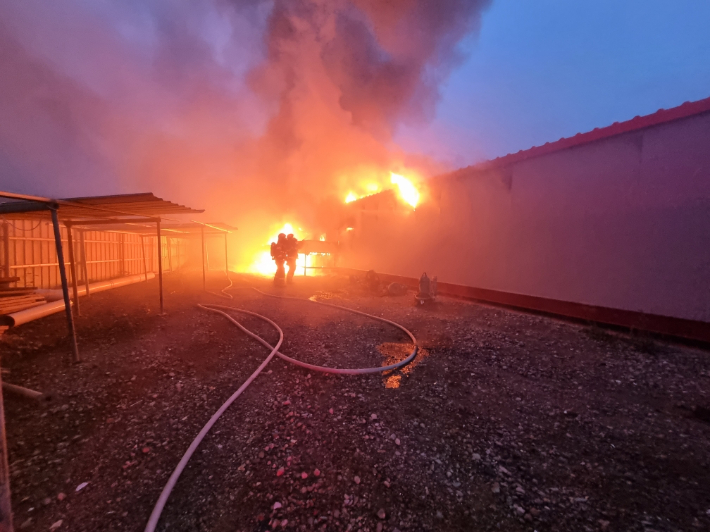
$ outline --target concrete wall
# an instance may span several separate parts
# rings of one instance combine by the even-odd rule
[[[424,270],[446,282],[710,322],[710,112],[548,154],[484,172],[473,171],[434,182],[432,197],[415,212],[361,212],[345,260],[346,265],[417,277]]]

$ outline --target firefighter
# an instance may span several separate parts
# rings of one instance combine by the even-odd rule
[[[285,242],[286,258],[287,263],[289,268],[287,276],[287,282],[291,284],[296,268],[296,264],[298,256],[299,242],[294,236],[293,234],[289,234],[286,238]]]
[[[287,257],[286,250],[286,235],[280,232],[276,243],[272,242],[271,245],[271,258],[275,261],[277,269],[274,278],[274,282],[278,284],[283,283],[285,276],[285,272],[284,263]]]

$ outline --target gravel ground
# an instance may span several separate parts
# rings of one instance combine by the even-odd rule
[[[416,307],[412,295],[381,297],[370,295],[356,279],[330,277],[302,279],[279,293],[340,304],[392,319],[412,330],[422,348],[419,357],[404,370],[387,375],[333,376],[298,369],[276,358],[219,421],[190,462],[166,506],[159,529],[175,531],[356,530],[368,531],[443,530],[677,531],[710,530],[710,358],[707,351],[618,334],[597,328],[445,298],[432,307]],[[69,367],[64,315],[54,315],[7,332],[0,343],[5,380],[53,394],[52,400],[41,406],[5,393],[6,420],[15,526],[20,530],[141,531],[169,475],[204,423],[269,353],[222,317],[196,308],[197,301],[231,305],[268,315],[284,329],[283,353],[316,364],[343,367],[381,366],[406,357],[411,348],[402,332],[382,323],[306,302],[268,299],[247,288],[248,283],[277,294],[268,281],[236,275],[232,302],[201,292],[201,275],[179,273],[166,275],[166,315],[158,316],[155,280],[85,297],[77,332],[84,362]],[[235,318],[273,344],[278,338],[274,330],[259,320],[234,313]],[[223,274],[208,279],[212,290],[225,285]]]

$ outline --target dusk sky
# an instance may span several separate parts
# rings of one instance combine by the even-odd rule
[[[456,166],[464,166],[479,160],[499,156],[628,119],[710,96],[710,2],[702,0],[680,0],[672,2],[661,0],[541,0],[535,1],[495,0],[483,16],[480,36],[462,43],[470,56],[452,75],[443,89],[436,119],[428,127],[404,128],[398,136],[408,147],[445,157]]]

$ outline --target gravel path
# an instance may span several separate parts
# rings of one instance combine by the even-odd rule
[[[670,531],[710,529],[710,357],[706,351],[612,333],[601,329],[445,298],[433,307],[415,307],[411,293],[398,297],[374,297],[355,279],[330,277],[300,279],[281,294],[330,301],[395,320],[412,331],[423,349],[413,364],[391,375],[331,376],[302,370],[276,359],[221,419],[198,450],[168,502],[159,529],[175,531],[365,530],[511,530]],[[248,289],[250,283],[277,294],[266,280],[236,276],[232,303],[201,292],[201,275],[166,275],[166,316],[157,315],[156,283],[152,281],[93,295],[83,301],[77,330],[84,363],[69,367],[63,315],[52,316],[12,330],[0,342],[5,380],[54,394],[53,400],[41,407],[5,394],[15,526],[20,530],[141,531],[161,490],[185,449],[210,416],[267,356],[267,350],[238,331],[225,318],[196,309],[196,302],[226,303],[267,315],[285,330],[283,353],[311,363],[339,367],[379,366],[405,358],[411,349],[404,334],[385,324],[304,302],[273,300]],[[278,335],[262,321],[234,314],[243,324],[274,344]],[[212,290],[225,285],[223,275],[209,278]]]

